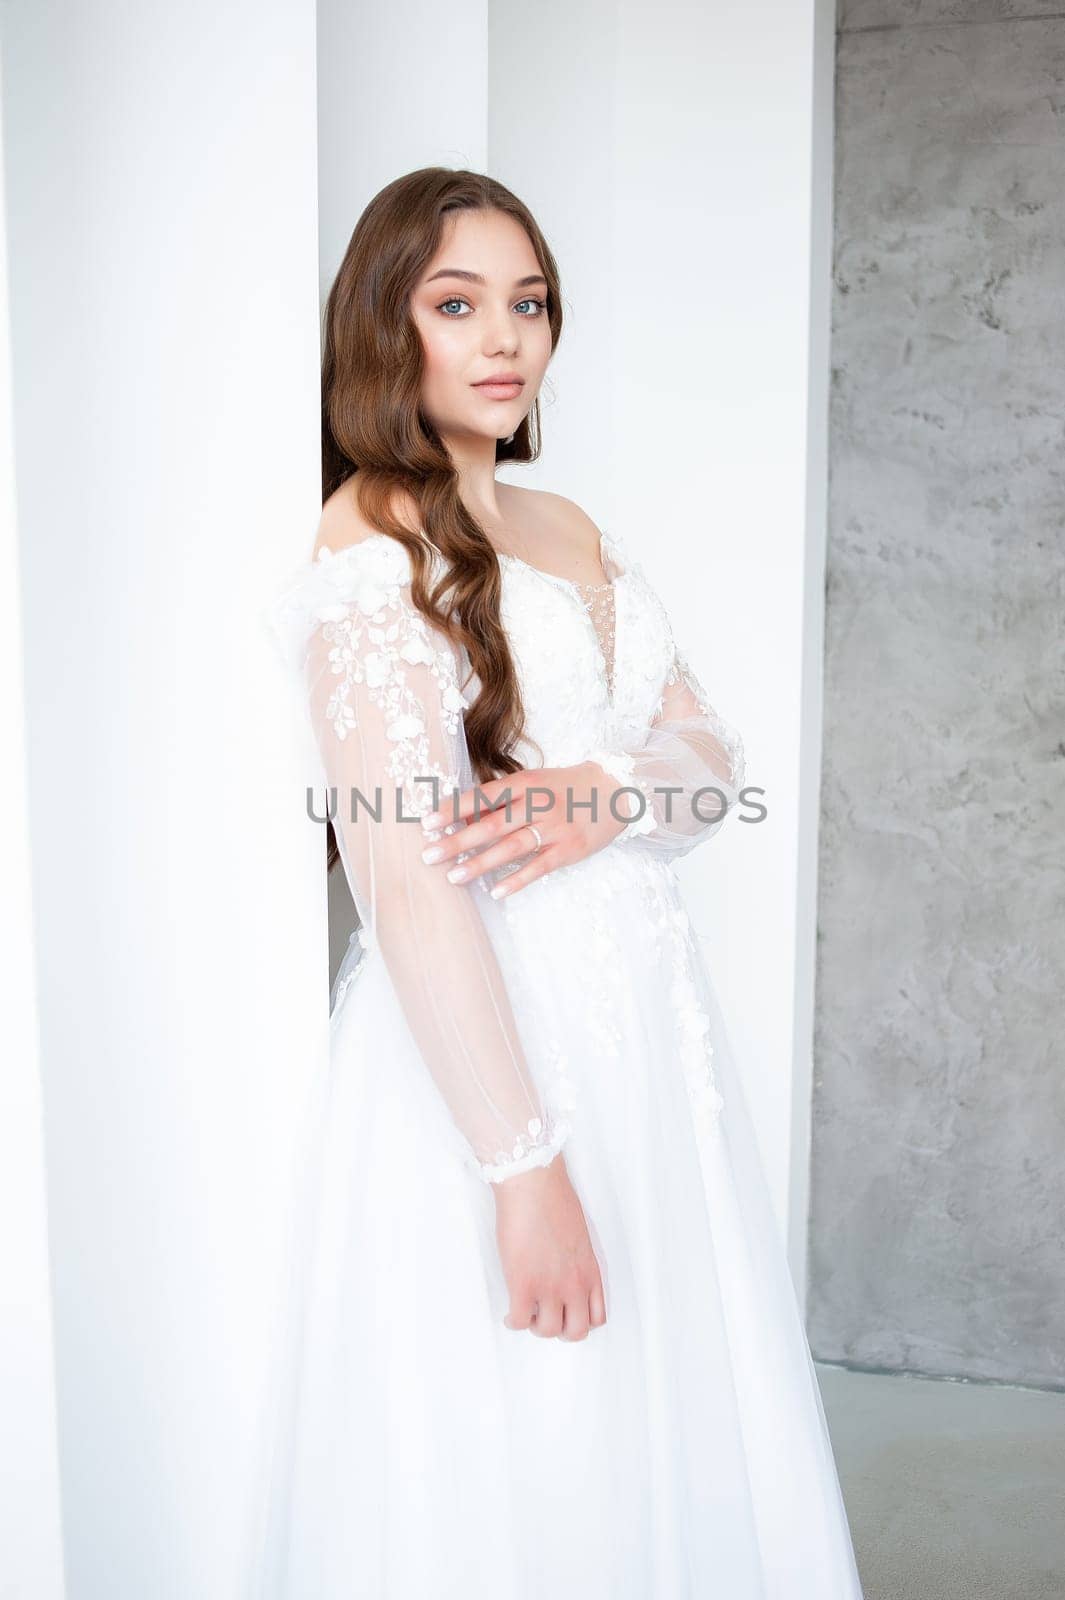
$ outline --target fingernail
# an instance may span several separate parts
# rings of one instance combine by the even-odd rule
[[[490,890],[490,896],[494,899],[499,899],[506,895],[508,891],[507,887],[503,885],[497,885]]]
[[[431,831],[441,826],[444,820],[442,813],[438,812],[433,812],[422,817],[421,821],[423,827],[427,830]]]
[[[440,860],[443,856],[444,852],[442,847],[435,846],[426,849],[422,851],[421,856],[423,862],[432,863]]]
[[[468,876],[466,867],[457,867],[448,871],[447,876],[449,881],[456,882],[462,881]]]

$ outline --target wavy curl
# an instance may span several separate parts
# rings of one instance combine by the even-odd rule
[[[556,261],[531,212],[512,192],[491,177],[464,169],[428,167],[406,174],[383,188],[361,213],[327,299],[324,316],[322,370],[322,504],[356,472],[359,507],[367,521],[408,550],[412,569],[411,598],[430,623],[464,648],[482,687],[463,718],[473,774],[480,783],[521,769],[512,749],[523,731],[525,717],[518,680],[500,613],[501,575],[495,548],[459,497],[457,473],[447,448],[420,407],[424,350],[409,308],[411,293],[440,245],[449,217],[461,210],[495,210],[510,216],[525,229],[547,283],[547,313],[553,353],[562,332],[561,291]],[[534,462],[541,450],[539,397],[510,440],[497,442],[496,461]],[[444,558],[447,568],[433,588],[427,540]],[[404,503],[418,507],[419,531],[412,530],[396,511]],[[330,824],[327,860],[331,868],[339,856]]]

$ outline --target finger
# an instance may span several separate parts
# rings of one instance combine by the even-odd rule
[[[443,798],[440,808],[423,819],[426,825],[441,827],[460,819],[474,817],[475,809],[482,815],[504,797],[509,782],[513,793],[513,780],[515,775],[511,774],[510,779],[493,779],[482,784],[465,789],[457,796],[451,794]],[[518,803],[516,795],[511,808]]]
[[[477,821],[459,822],[454,831],[435,839],[431,835],[436,831],[423,826],[425,837],[421,858],[431,865],[448,861],[461,853],[479,848],[491,843],[510,829],[516,829],[522,825],[516,817],[508,824],[503,811],[483,816]]]
[[[552,1338],[561,1333],[563,1318],[563,1310],[561,1298],[553,1296],[541,1301],[531,1331],[539,1337]]]
[[[421,858],[431,865],[444,864],[463,852],[481,849],[511,834],[528,828],[529,824],[524,815],[524,807],[516,803],[511,807],[509,817],[504,806],[490,811],[482,807],[477,818],[468,820],[461,820],[455,825],[453,832],[445,833],[431,825],[431,817],[423,818],[424,847]],[[535,837],[528,833],[529,849],[535,848]]]
[[[603,1325],[606,1319],[605,1299],[601,1281],[597,1281],[590,1292],[589,1297],[589,1318],[591,1326],[596,1327]]]
[[[501,840],[448,870],[447,875],[450,881],[458,883],[468,882],[510,862],[524,858],[537,848],[535,840],[527,836],[527,828],[513,833],[508,833]]]
[[[478,850],[473,850],[473,843],[465,839],[446,854],[422,854],[422,859],[436,872],[445,872],[453,883],[464,883],[471,878],[477,878],[496,867],[502,867],[508,861],[516,861],[536,848],[536,842],[522,843],[520,831],[506,832],[496,829]],[[437,851],[438,845],[429,845],[429,851]],[[456,856],[464,856],[461,862]]]
[[[578,1293],[565,1301],[563,1313],[563,1325],[560,1336],[565,1340],[576,1342],[586,1338],[589,1330],[589,1297],[587,1293]]]
[[[554,870],[560,866],[566,864],[557,847],[551,848],[545,845],[525,866],[510,874],[490,891],[493,898],[500,899],[510,895]]]
[[[529,1328],[535,1317],[537,1306],[536,1298],[527,1293],[517,1293],[511,1296],[510,1308],[503,1320],[508,1329],[519,1331]]]

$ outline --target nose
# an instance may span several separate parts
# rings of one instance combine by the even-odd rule
[[[484,354],[489,358],[501,355],[515,355],[520,347],[520,335],[515,316],[508,306],[497,309],[491,317],[484,322]]]

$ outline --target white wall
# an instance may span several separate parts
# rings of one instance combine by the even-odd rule
[[[0,1594],[7,1600],[61,1600],[64,1592],[51,1290],[49,1258],[37,998],[34,969],[29,800],[26,749],[9,330],[7,247],[3,213],[3,167],[0,161],[0,739],[4,753],[4,782],[0,787],[0,866],[5,1038],[0,1085],[0,1419]]]
[[[5,142],[33,866],[67,1578],[77,1600],[230,1600],[277,1240],[282,1236],[285,1168],[302,1078],[326,1038],[311,1038],[309,1018],[321,1001],[325,930],[313,848],[274,733],[282,677],[258,614],[267,582],[306,553],[319,512],[315,38],[314,0],[194,0],[177,7],[164,0],[15,0],[4,8]]]

